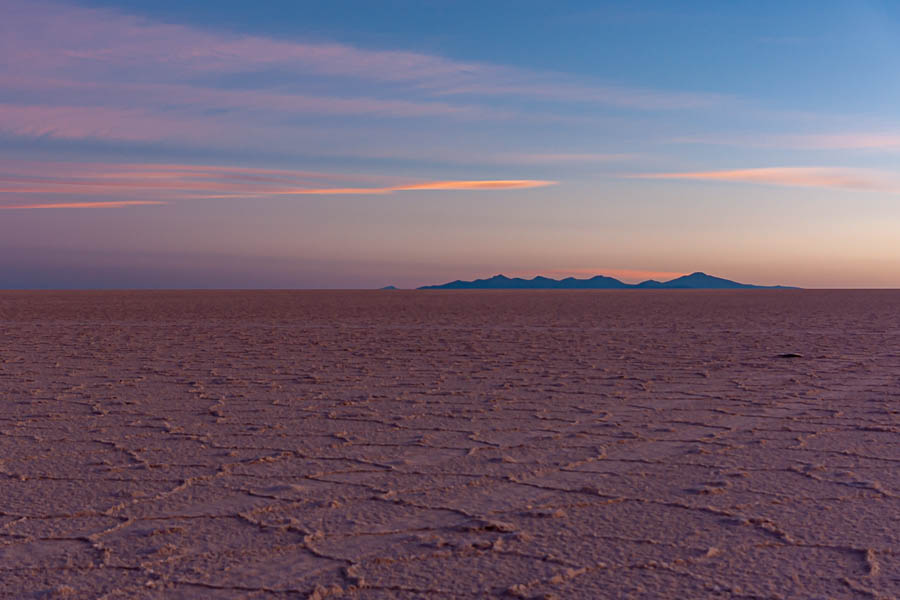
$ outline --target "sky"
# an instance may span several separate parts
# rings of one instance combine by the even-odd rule
[[[0,288],[339,288],[408,287],[495,275],[564,277],[603,274],[631,282],[701,271],[745,282],[820,287],[900,287],[900,3],[883,1],[630,2],[499,0],[327,0],[193,0],[0,0]]]

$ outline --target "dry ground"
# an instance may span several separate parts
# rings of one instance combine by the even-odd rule
[[[0,598],[483,598],[900,598],[900,292],[820,291],[630,292],[2,292],[0,302]]]

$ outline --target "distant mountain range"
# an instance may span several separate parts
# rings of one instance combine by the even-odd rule
[[[798,289],[785,286],[763,286],[741,283],[700,272],[696,272],[664,282],[649,280],[636,284],[628,284],[614,278],[600,275],[585,279],[570,277],[558,280],[541,276],[537,276],[531,279],[517,278],[510,278],[503,275],[496,275],[490,278],[471,281],[458,280],[444,284],[425,286],[418,288],[422,290],[453,289],[624,289],[693,289],[697,290],[714,289]]]

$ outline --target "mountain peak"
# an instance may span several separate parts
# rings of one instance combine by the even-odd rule
[[[747,289],[780,288],[784,286],[763,286],[741,283],[697,271],[665,282],[649,280],[636,284],[627,284],[617,279],[599,274],[583,280],[571,277],[558,280],[538,275],[531,279],[511,278],[499,273],[487,279],[477,279],[473,281],[457,280],[446,284],[423,286],[418,289],[652,289],[660,290],[671,289]]]

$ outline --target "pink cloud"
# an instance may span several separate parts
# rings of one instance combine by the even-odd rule
[[[383,187],[347,187],[300,189],[272,189],[256,193],[253,197],[286,195],[382,195],[406,191],[481,191],[527,189],[555,185],[559,182],[542,180],[480,180],[476,181],[441,181]]]
[[[196,120],[184,115],[158,113],[149,109],[117,108],[85,106],[55,106],[0,104],[0,131],[19,136],[36,137],[49,137],[65,139],[82,139],[86,138],[131,141],[159,141],[174,138],[200,136],[213,139],[221,137],[222,123],[215,119]]]
[[[451,79],[455,77],[471,77],[473,73],[492,73],[493,67],[419,53],[388,50],[366,50],[335,43],[305,43],[216,31],[159,22],[108,9],[93,9],[40,0],[5,0],[5,20],[0,24],[1,46],[8,58],[18,60],[21,71],[61,72],[74,66],[85,72],[97,73],[114,69],[138,67],[150,73],[160,68],[164,75],[218,72],[232,73],[280,67],[299,72],[396,82]]]
[[[247,179],[251,181],[268,181],[273,183],[302,180],[376,181],[397,182],[396,176],[373,174],[351,174],[335,172],[215,165],[156,163],[119,163],[44,161],[13,159],[0,159],[0,176],[5,175],[12,178],[56,179],[63,175],[75,177],[92,177],[98,179],[110,179],[133,178],[142,179],[165,178],[204,178]]]
[[[523,189],[549,186],[558,183],[553,181],[533,180],[484,180],[480,181],[450,181],[432,182],[393,187],[391,191],[436,190],[474,190]]]
[[[46,203],[15,205],[5,206],[0,205],[0,210],[20,210],[43,209],[89,208],[120,208],[133,206],[152,205],[163,205],[167,203],[159,201],[110,201],[108,202],[78,202],[56,203]]]
[[[22,137],[69,139],[90,139],[137,142],[174,142],[190,144],[239,144],[272,149],[273,139],[282,146],[294,146],[298,143],[285,135],[287,131],[312,145],[333,140],[334,135],[323,128],[311,129],[303,126],[285,127],[278,124],[278,116],[255,117],[235,122],[233,115],[196,115],[193,109],[159,111],[153,108],[122,108],[98,106],[0,104],[0,132]],[[294,108],[301,112],[329,114],[365,114],[385,116],[473,116],[478,111],[432,104],[427,107],[399,101],[370,103],[365,100],[339,100],[320,99],[315,102],[321,110],[299,103]],[[208,105],[207,109],[222,105],[221,98]],[[186,102],[185,98],[174,96],[170,102]],[[509,118],[506,114],[495,111],[495,118]],[[244,109],[258,109],[249,102]],[[285,110],[277,114],[284,115],[290,111]],[[195,106],[203,106],[199,100]],[[322,156],[324,150],[316,152]]]
[[[302,195],[382,195],[407,191],[477,191],[526,189],[552,185],[557,182],[538,180],[477,180],[416,182],[397,184],[398,178],[384,175],[363,175],[208,165],[66,163],[40,163],[25,161],[0,161],[0,200],[5,196],[20,198],[25,196],[60,197],[85,196],[112,198],[105,201],[84,202],[80,200],[19,204],[9,208],[70,208],[126,206],[141,204],[157,204],[180,200],[227,198],[253,199]],[[366,187],[357,184],[363,181],[370,182]],[[332,184],[323,188],[323,181]]]
[[[876,170],[827,167],[774,167],[733,170],[671,173],[657,173],[633,175],[628,177],[641,179],[716,181],[761,184],[792,187],[806,187],[895,192],[900,191],[900,185],[894,176]]]

